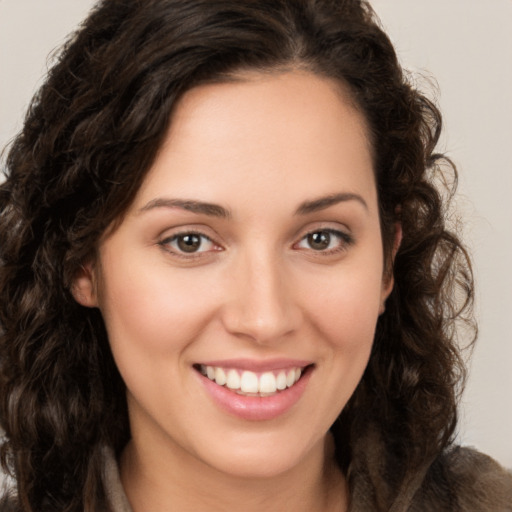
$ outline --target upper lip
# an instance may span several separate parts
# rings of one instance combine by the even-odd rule
[[[258,372],[278,370],[294,368],[303,368],[312,364],[312,361],[286,358],[278,358],[266,360],[261,360],[242,358],[237,359],[231,359],[217,360],[203,361],[196,363],[200,365],[225,368],[230,368]]]

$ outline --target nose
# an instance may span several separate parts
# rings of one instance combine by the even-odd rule
[[[277,256],[260,251],[259,254],[243,255],[234,266],[229,280],[231,288],[228,292],[224,305],[222,317],[224,326],[227,331],[237,336],[247,338],[259,344],[271,344],[283,339],[297,330],[301,322],[302,317],[290,273],[283,262]]]

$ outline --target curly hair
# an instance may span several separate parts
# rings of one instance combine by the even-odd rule
[[[441,116],[435,105],[415,88],[399,65],[393,46],[365,0],[102,0],[64,46],[57,61],[30,106],[23,128],[13,143],[5,163],[6,180],[0,187],[0,420],[6,436],[1,449],[2,465],[16,477],[19,506],[23,511],[93,511],[108,507],[101,478],[103,446],[111,446],[118,455],[130,437],[124,385],[114,363],[100,311],[80,306],[73,298],[69,286],[81,265],[95,255],[101,235],[122,218],[150,168],[170,124],[172,111],[184,92],[200,84],[223,81],[243,70],[277,71],[300,68],[344,83],[367,123],[373,151],[386,268],[394,274],[395,285],[378,323],[371,358],[360,384],[332,428],[339,466],[350,474],[353,444],[372,424],[385,440],[397,481],[423,460],[437,455],[452,442],[457,417],[456,407],[465,372],[455,329],[460,320],[471,321],[473,283],[469,257],[457,235],[446,227],[447,207],[456,184],[456,170],[448,159],[434,152],[441,128]],[[401,223],[404,237],[395,258],[391,257],[396,223]]]

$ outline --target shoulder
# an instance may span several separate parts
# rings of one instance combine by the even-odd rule
[[[378,429],[368,429],[353,446],[351,462],[347,472],[351,495],[351,503],[350,512],[366,512],[373,510],[395,512],[512,512],[512,475],[490,457],[470,448],[452,446],[417,467],[408,471],[403,470],[403,459],[396,456],[389,444],[384,441]]]
[[[471,448],[454,447],[440,455],[429,468],[421,485],[414,496],[411,511],[433,511],[440,512],[444,511],[477,512],[512,512],[512,474],[504,469],[494,459]]]

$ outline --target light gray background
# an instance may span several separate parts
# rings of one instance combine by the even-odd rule
[[[446,126],[441,149],[446,150],[460,169],[459,209],[464,214],[466,238],[473,250],[477,283],[477,310],[481,333],[473,358],[470,380],[464,398],[463,416],[458,437],[462,443],[476,446],[512,469],[512,270],[512,0],[373,0],[373,4],[406,67],[435,77],[441,91],[439,99]],[[0,147],[4,146],[21,127],[22,116],[32,95],[45,72],[48,54],[62,43],[65,37],[85,15],[93,4],[93,0],[0,0]]]

